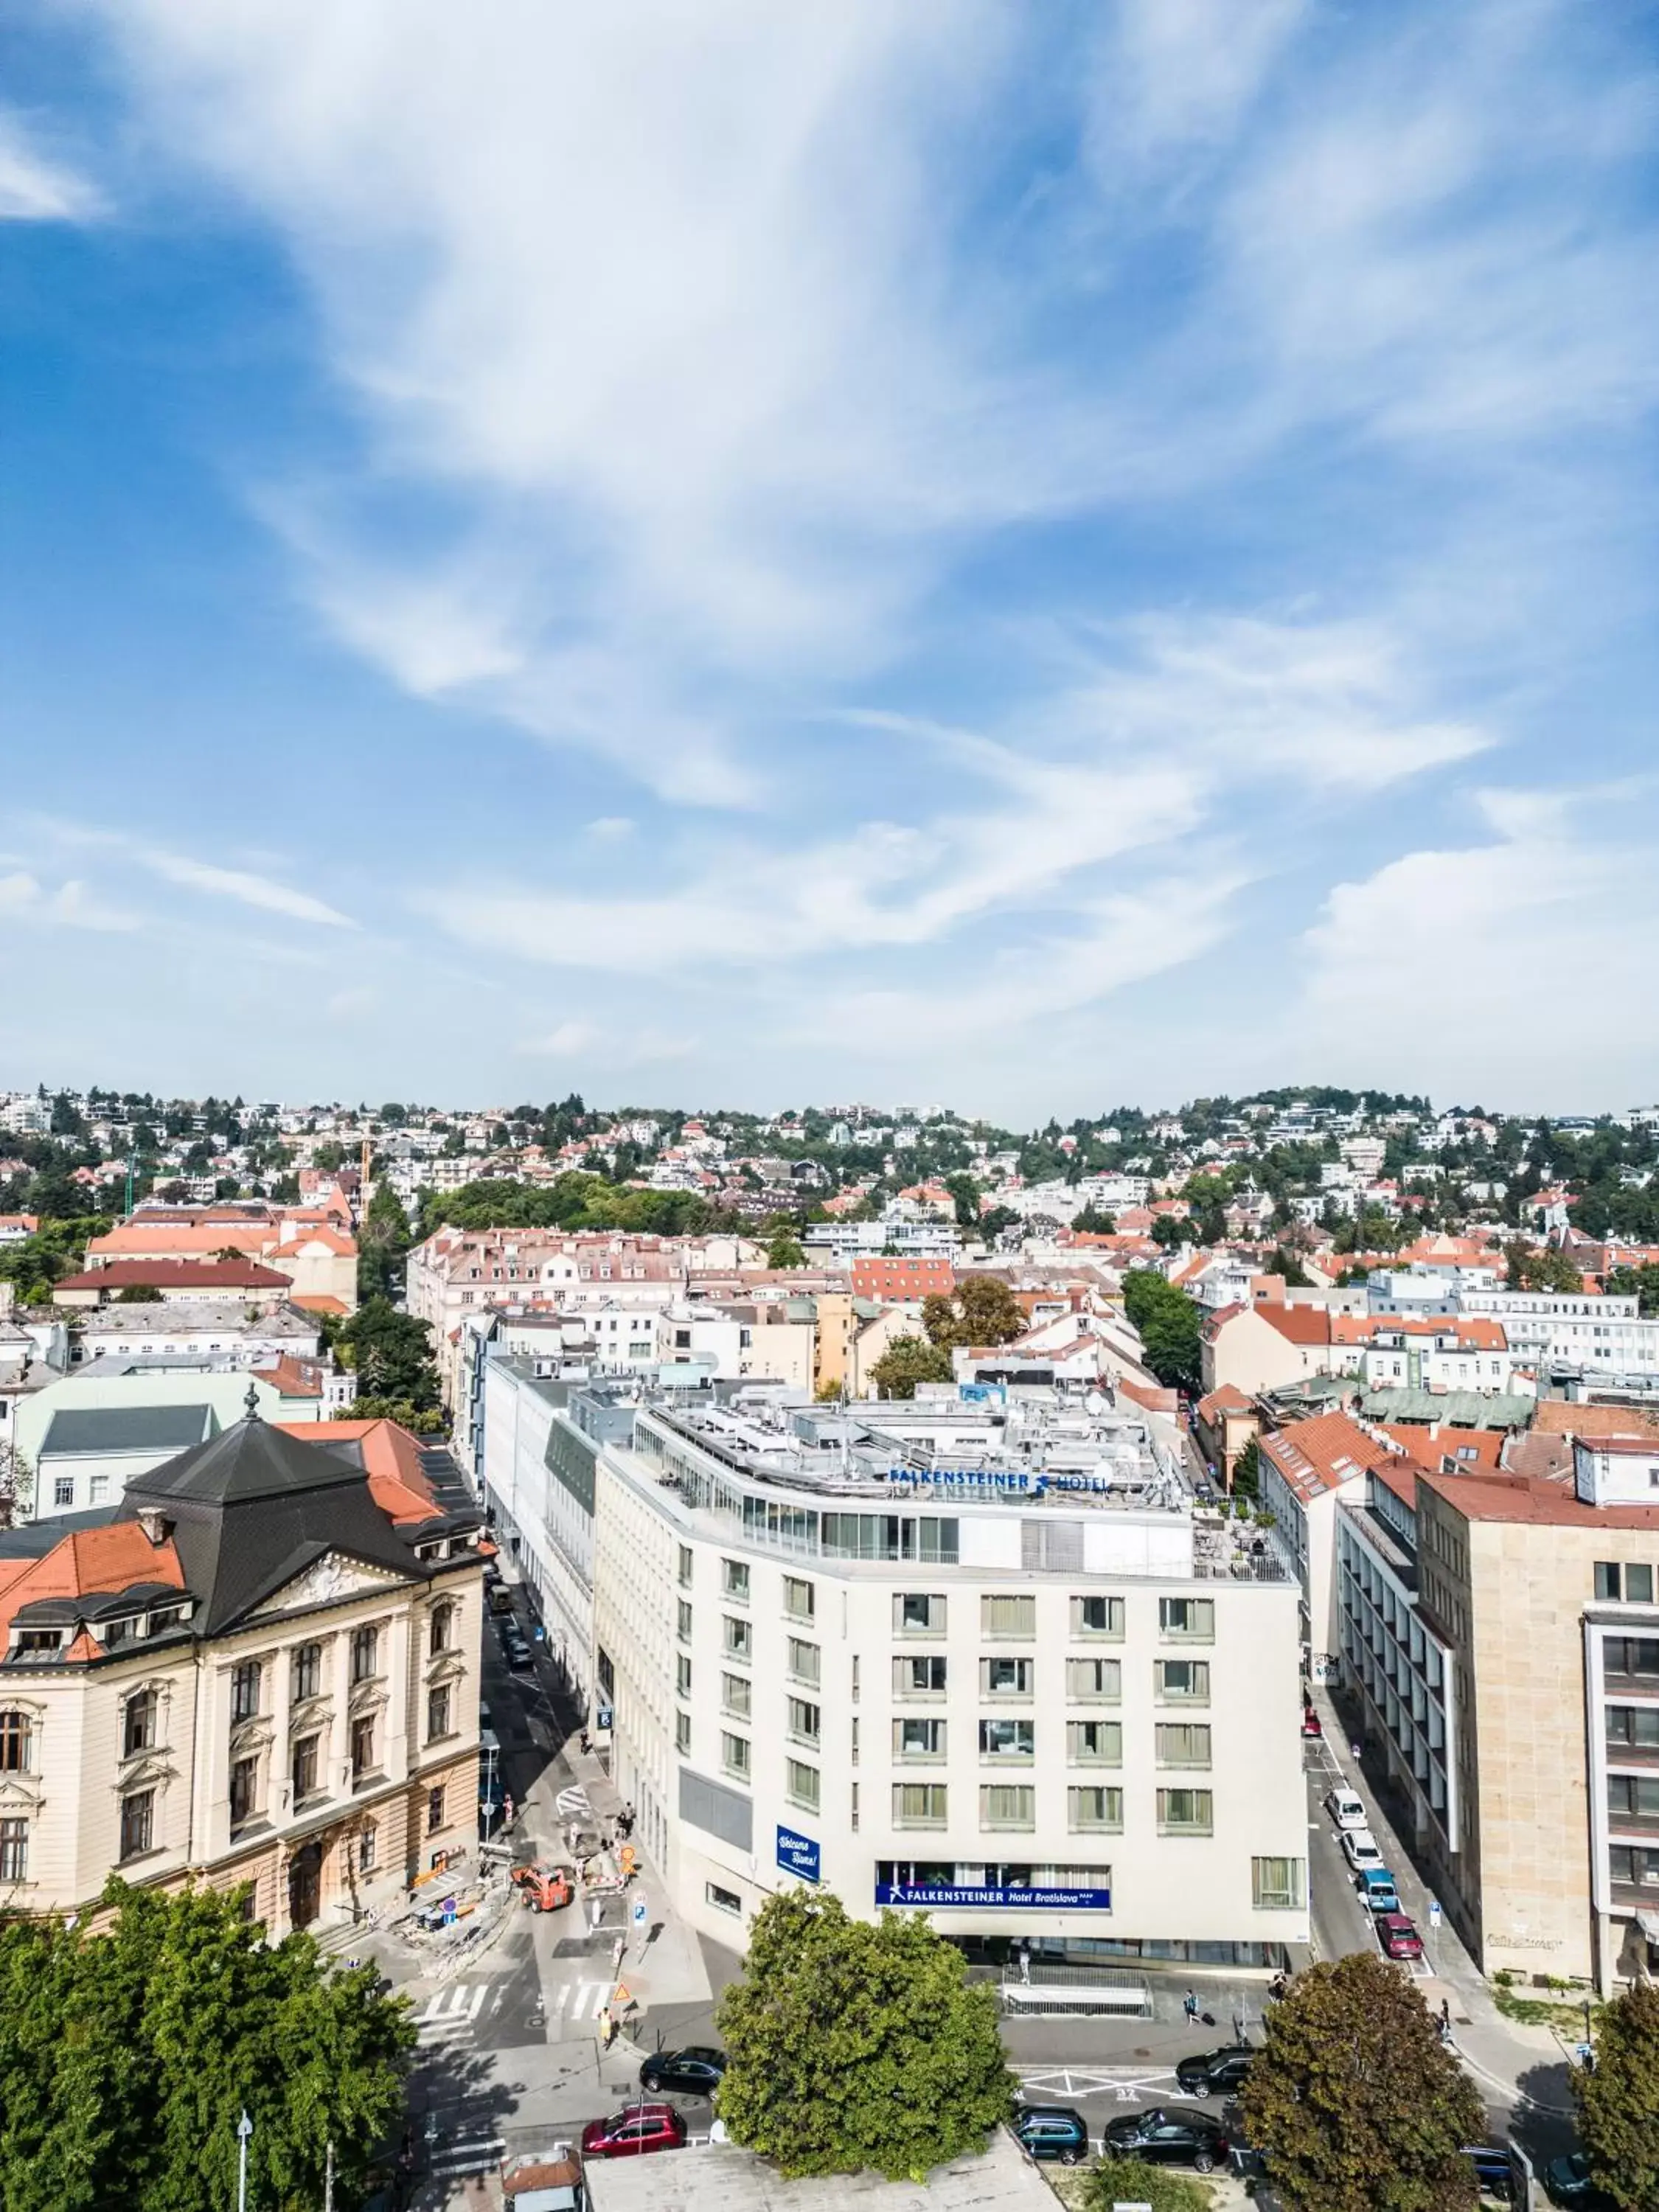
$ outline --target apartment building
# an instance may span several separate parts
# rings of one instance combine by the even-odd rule
[[[77,1911],[92,1904],[112,1869],[139,1884],[252,1884],[254,1911],[274,1936],[319,1922],[327,1926],[396,1898],[418,1875],[465,1852],[477,1839],[477,1662],[482,1588],[480,1521],[438,1455],[387,1423],[343,1422],[287,1431],[249,1415],[142,1477],[117,1509],[59,1528],[0,1532],[0,1899],[9,1911]]]
[[[1659,1381],[1659,1319],[1642,1319],[1637,1297],[1584,1293],[1530,1292],[1498,1288],[1468,1287],[1459,1291],[1459,1312],[1465,1316],[1486,1316],[1501,1325],[1510,1345],[1520,1354],[1550,1369],[1576,1370],[1595,1375],[1638,1376],[1649,1382]]]
[[[594,1622],[598,1717],[612,1729],[612,1771],[683,1912],[707,1934],[732,1943],[768,1894],[797,1880],[824,1883],[866,1916],[887,1904],[927,1911],[944,1933],[981,1948],[1024,1939],[1042,1951],[1177,1964],[1271,1967],[1308,1931],[1295,1583],[1261,1538],[1197,1507],[1147,1419],[1126,1403],[1089,1413],[1054,1390],[1010,1394],[1005,1419],[953,1395],[872,1410],[867,1421],[741,1393],[728,1406],[641,1407],[628,1440],[607,1442],[598,1455]]]
[[[1414,1482],[1372,1483],[1367,1498],[1339,1507],[1340,1600],[1345,1669],[1362,1698],[1366,1731],[1381,1748],[1425,1874],[1483,1971],[1582,1978],[1609,1992],[1617,1980],[1659,1970],[1659,1443],[1651,1434],[1576,1440],[1571,1475],[1543,1476],[1487,1468],[1419,1470]]]

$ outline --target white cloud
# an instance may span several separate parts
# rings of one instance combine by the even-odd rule
[[[169,883],[210,896],[229,899],[252,908],[309,923],[332,927],[354,928],[356,925],[347,916],[313,896],[258,874],[205,863],[155,848],[134,846],[131,854],[138,864]]]
[[[1332,1080],[1382,1079],[1463,1097],[1500,1094],[1514,1106],[1563,1104],[1571,1097],[1609,1100],[1652,1083],[1654,1054],[1643,1018],[1654,996],[1654,945],[1659,942],[1659,888],[1649,793],[1612,789],[1591,793],[1486,793],[1480,800],[1489,840],[1468,847],[1410,852],[1361,881],[1338,884],[1304,941],[1309,961],[1305,994],[1287,1024],[1287,1040],[1316,1038]]]
[[[1104,15],[1092,89],[1091,126],[1096,163],[1109,177],[1124,161],[1138,166],[1152,158],[1224,142],[1235,134],[1281,52],[1310,13],[1306,0],[1119,0]]]
[[[145,926],[141,916],[102,902],[80,879],[66,878],[49,891],[33,872],[20,869],[0,878],[0,913],[18,921],[102,933],[131,933]]]
[[[22,118],[12,111],[0,109],[0,221],[83,223],[94,220],[105,210],[101,195],[90,182],[71,167],[40,149]]]

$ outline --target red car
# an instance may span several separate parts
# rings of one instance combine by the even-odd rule
[[[608,2118],[591,2122],[583,2130],[580,2146],[583,2157],[611,2157],[634,2155],[684,2147],[687,2140],[687,2124],[678,2110],[665,2103],[641,2101]]]
[[[1375,1923],[1382,1948],[1389,1958],[1395,1960],[1418,1959],[1423,1956],[1423,1944],[1414,1924],[1408,1917],[1397,1911],[1376,1915]]]
[[[1302,1735],[1307,1738],[1322,1738],[1322,1725],[1318,1713],[1311,1705],[1304,1708],[1302,1722]]]

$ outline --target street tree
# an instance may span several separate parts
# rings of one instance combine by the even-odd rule
[[[1164,1387],[1194,1392],[1199,1388],[1200,1375],[1200,1317],[1195,1303],[1152,1268],[1131,1270],[1123,1281],[1125,1310],[1141,1339],[1147,1366]]]
[[[389,1184],[382,1181],[375,1184],[358,1231],[357,1290],[360,1303],[376,1297],[390,1297],[403,1290],[405,1257],[412,1241],[408,1215]]]
[[[908,1334],[896,1338],[872,1364],[869,1372],[881,1398],[913,1400],[918,1383],[951,1381],[954,1370],[950,1352],[921,1336]]]
[[[54,1918],[16,1919],[0,1929],[0,2201],[12,2212],[216,2212],[236,2199],[237,2117],[250,2114],[249,2201],[275,2212],[307,2212],[322,2200],[326,2146],[333,2144],[338,2201],[357,2203],[404,2107],[404,2075],[416,2038],[404,2002],[377,1995],[372,1966],[328,1972],[312,1938],[298,1933],[267,1948],[262,1926],[243,1917],[244,1892],[135,1890],[112,1878],[98,1912],[72,1928]]]
[[[1030,1325],[1026,1313],[1007,1283],[996,1275],[972,1274],[961,1279],[952,1297],[936,1292],[923,1300],[923,1325],[932,1343],[945,1351],[963,1346],[992,1346],[1009,1342],[1025,1333]]]
[[[1506,1245],[1507,1287],[1531,1291],[1583,1292],[1583,1273],[1563,1251],[1549,1246],[1536,1246],[1517,1238]]]
[[[990,2130],[1012,2113],[1015,2087],[1000,2045],[994,1994],[988,1985],[969,1985],[963,1956],[921,1919],[885,1911],[876,1925],[851,1918],[836,1895],[795,1889],[770,1898],[753,1923],[743,1977],[721,1997],[717,2022],[728,2060],[719,2097],[720,2116],[733,2142],[773,2160],[787,2177],[874,2171],[921,2183],[935,2166],[983,2148]]]
[[[334,1350],[359,1376],[359,1389],[367,1398],[409,1402],[417,1413],[436,1408],[440,1396],[439,1376],[430,1356],[430,1325],[394,1307],[387,1297],[375,1297],[368,1301],[336,1332]]]
[[[1276,2191],[1288,2212],[1472,2212],[1478,2198],[1474,2172],[1462,2146],[1480,2140],[1485,2118],[1480,2097],[1403,1970],[1374,1954],[1357,1954],[1308,1968],[1267,2015],[1264,2046],[1250,2069],[1242,2095],[1247,2137],[1267,2154]]]
[[[1597,2031],[1595,2070],[1574,2069],[1571,2084],[1594,2180],[1622,2212],[1644,2212],[1659,2202],[1659,1989],[1645,1982],[1635,1984],[1604,2007]]]
[[[767,1265],[769,1269],[784,1270],[800,1268],[805,1265],[805,1254],[800,1243],[791,1230],[781,1227],[771,1235],[767,1251]]]

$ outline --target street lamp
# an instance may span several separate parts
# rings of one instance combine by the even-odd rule
[[[246,2186],[248,2141],[253,2130],[252,2123],[244,2106],[241,2112],[236,2131],[239,2142],[238,2191],[238,2212],[246,2212]]]

